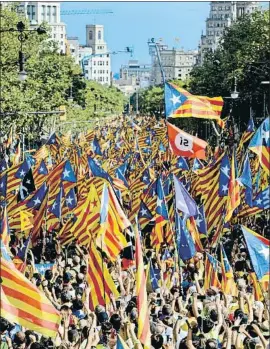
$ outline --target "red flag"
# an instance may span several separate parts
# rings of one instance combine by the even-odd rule
[[[190,158],[205,159],[206,157],[205,149],[208,144],[204,141],[181,130],[175,126],[167,122],[168,134],[169,141],[171,150],[174,155],[187,157]]]

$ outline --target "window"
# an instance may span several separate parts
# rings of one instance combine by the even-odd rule
[[[42,5],[41,13],[41,17],[42,21],[43,21],[47,20],[45,18],[45,5]]]
[[[61,36],[62,40],[64,36],[62,33]]]
[[[88,72],[88,70],[85,70],[86,75]]]
[[[56,6],[53,6],[52,9],[52,22],[55,23],[57,22],[56,13]]]
[[[64,44],[62,40],[61,43],[62,46]]]
[[[54,39],[56,39],[56,34],[53,35]]]
[[[89,31],[89,40],[93,40],[93,32],[91,31]]]
[[[98,40],[101,40],[101,31],[99,29],[98,34]]]
[[[109,64],[108,60],[106,63],[107,67]]]
[[[51,6],[47,6],[47,21],[50,22],[51,22]]]
[[[96,74],[96,70],[94,70],[93,73]]]
[[[36,20],[36,18],[35,5],[27,5],[27,14],[30,21],[35,20]]]
[[[106,81],[108,82],[108,77],[106,77]]]

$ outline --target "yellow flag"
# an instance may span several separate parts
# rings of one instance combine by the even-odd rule
[[[21,230],[24,231],[32,228],[33,226],[33,217],[34,217],[31,212],[25,211],[21,211],[20,214],[21,226]]]

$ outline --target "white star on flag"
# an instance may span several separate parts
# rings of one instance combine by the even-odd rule
[[[259,253],[264,256],[264,257],[267,261],[269,258],[269,248],[268,248],[264,246],[262,246],[261,250],[258,250],[258,254]]]
[[[269,131],[262,130],[261,136],[262,134],[262,139],[265,139],[266,143],[268,141],[269,137]]]
[[[38,197],[33,201],[35,206],[41,203],[40,199]]]
[[[196,220],[196,225],[199,227],[202,221],[203,222],[202,218],[201,220],[199,216]]]
[[[23,170],[21,170],[20,175],[22,178],[25,174],[25,171]]]
[[[259,198],[260,199],[256,200],[256,204],[260,205],[262,202],[263,201]]]
[[[143,208],[141,211],[142,216],[147,215],[147,210]]]
[[[224,174],[229,178],[229,172],[230,170],[228,166],[227,165],[221,168],[221,169]]]
[[[181,103],[180,96],[177,97],[177,96],[173,94],[173,97],[169,99],[172,101],[173,105],[177,104],[178,102],[180,104]]]
[[[71,205],[73,200],[75,200],[73,198],[69,196],[69,198],[68,196],[66,200],[67,204]]]
[[[223,192],[227,192],[228,190],[228,185],[222,185],[222,190]]]
[[[63,171],[63,175],[66,179],[66,177],[69,177],[70,171],[69,172],[66,168],[64,172]]]
[[[157,201],[157,206],[160,207],[162,206],[162,200],[158,198]]]

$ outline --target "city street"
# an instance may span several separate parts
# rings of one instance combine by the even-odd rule
[[[269,86],[270,58],[269,4],[252,1],[168,2],[17,2],[5,1],[0,3],[0,236],[1,252],[0,275],[0,319],[1,349],[251,349],[269,349],[270,206],[269,177],[270,142],[269,137]]]

